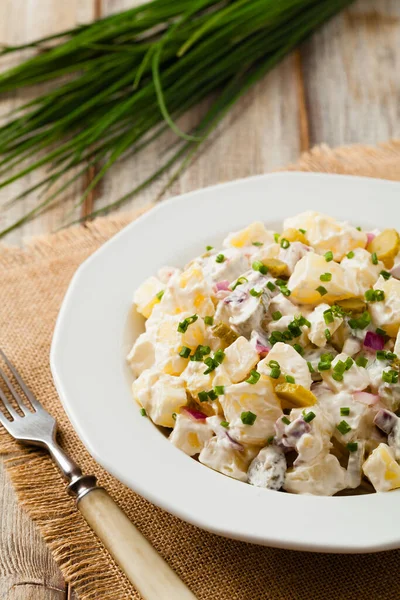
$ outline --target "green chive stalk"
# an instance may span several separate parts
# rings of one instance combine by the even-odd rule
[[[169,128],[176,134],[176,142],[173,154],[139,185],[108,206],[93,211],[87,218],[102,214],[123,204],[168,171],[170,176],[164,191],[189,164],[202,144],[241,96],[317,28],[353,0],[153,0],[146,4],[74,29],[21,46],[0,46],[0,58],[25,48],[38,49],[35,56],[0,75],[0,95],[45,82],[53,82],[51,89],[13,112],[0,130],[0,190],[45,166],[47,176],[8,202],[7,207],[32,193],[37,196],[36,207],[1,232],[1,237],[52,206],[77,179],[95,170],[95,175],[75,205],[80,206],[115,163],[139,152]],[[177,118],[211,94],[216,96],[208,111],[190,132],[183,132],[176,123]]]

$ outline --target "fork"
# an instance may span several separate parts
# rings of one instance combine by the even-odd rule
[[[67,489],[70,494],[75,496],[78,508],[92,529],[96,533],[115,561],[140,593],[144,600],[197,600],[193,594],[133,524],[105,490],[97,485],[95,475],[84,475],[78,465],[66,454],[57,441],[57,422],[43,407],[25,383],[14,365],[9,360],[0,348],[0,354],[24,395],[20,394],[3,369],[0,366],[0,377],[22,413],[21,417],[0,386],[0,395],[5,411],[0,408],[0,422],[12,437],[22,443],[41,447],[47,450],[68,483]]]

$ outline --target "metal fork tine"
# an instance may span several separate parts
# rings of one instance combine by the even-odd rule
[[[24,414],[24,415],[28,414],[29,410],[24,404],[22,399],[21,397],[17,392],[9,379],[4,371],[0,368],[0,376],[4,381],[7,387],[11,393],[20,408]],[[18,417],[18,412],[17,415]]]
[[[19,385],[32,405],[37,410],[41,408],[40,404],[37,400],[32,392],[27,386],[24,382],[21,376],[15,367],[7,357],[0,347],[0,354],[8,367],[14,376]]]
[[[14,419],[19,418],[18,414],[12,405],[11,405],[6,396],[3,392],[1,388],[0,389],[0,398],[2,401],[6,409],[9,413]],[[0,411],[0,415],[2,415],[1,409]],[[7,421],[6,417],[4,417]]]

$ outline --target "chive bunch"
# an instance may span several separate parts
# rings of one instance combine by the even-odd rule
[[[172,172],[166,188],[190,162],[198,149],[232,106],[246,91],[317,27],[352,1],[346,0],[154,0],[143,5],[83,26],[18,47],[0,47],[0,57],[24,48],[37,48],[38,54],[0,75],[0,95],[43,82],[55,82],[53,88],[12,113],[6,124],[0,127],[0,189],[42,167],[47,169],[45,177],[16,197],[14,202],[34,192],[39,197],[35,208],[7,228],[0,231],[0,237],[50,207],[79,178],[95,170],[96,174],[77,203],[78,207],[112,166],[125,157],[139,152],[170,127],[178,137],[174,152],[156,167],[152,175],[126,194],[104,208],[92,211],[91,217],[122,205],[166,171]],[[214,94],[214,100],[207,112],[189,133],[181,131],[175,120],[210,94]]]

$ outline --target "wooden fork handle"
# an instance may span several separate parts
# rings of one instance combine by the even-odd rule
[[[115,561],[126,575],[129,580],[139,592],[145,600],[196,600],[195,596],[133,524],[103,488],[95,487],[78,500],[78,507],[87,522],[103,543]]]

